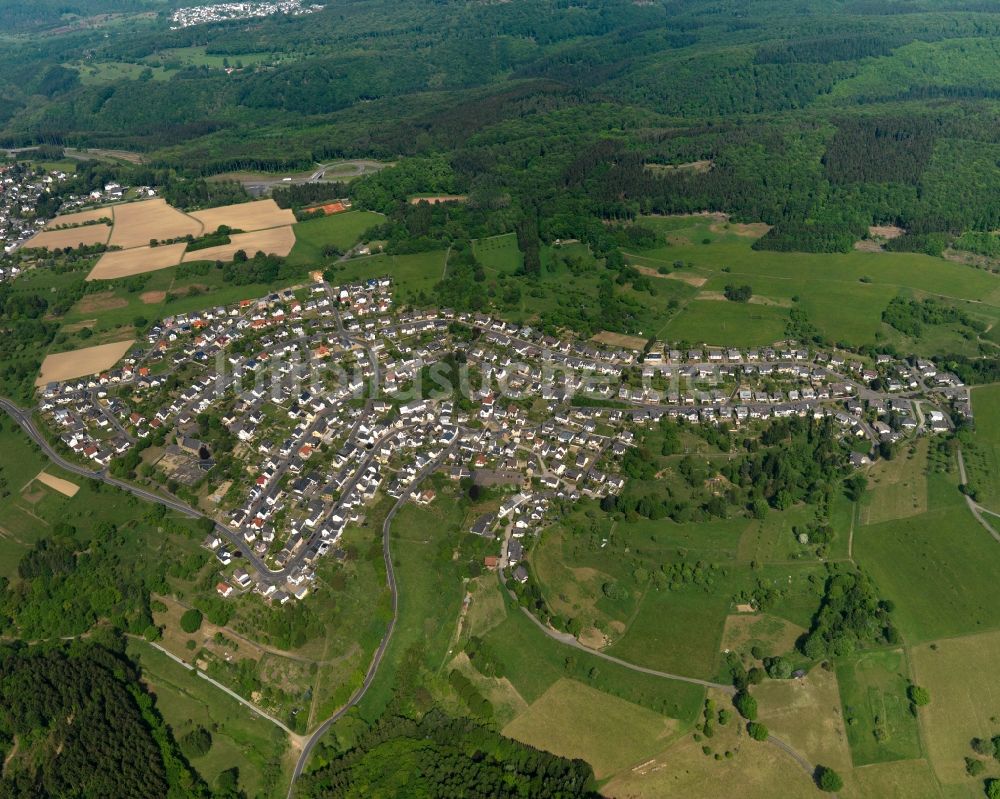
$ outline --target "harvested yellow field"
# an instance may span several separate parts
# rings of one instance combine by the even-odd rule
[[[85,245],[106,244],[113,228],[105,224],[94,224],[78,227],[56,230],[44,230],[33,237],[25,246],[50,249],[62,249],[66,247],[74,248]]]
[[[114,206],[114,227],[109,244],[126,249],[149,245],[150,239],[165,240],[191,235],[196,237],[202,235],[203,228],[201,222],[171,207],[161,198]]]
[[[258,251],[284,257],[290,253],[295,243],[295,235],[290,225],[264,230],[230,235],[231,243],[185,253],[181,259],[185,262],[209,260],[231,261],[237,251],[243,251],[252,258]]]
[[[36,381],[36,386],[42,386],[49,382],[67,380],[99,373],[114,366],[134,344],[134,339],[130,339],[97,346],[48,355],[42,363],[40,375]]]
[[[190,215],[203,224],[204,233],[214,232],[221,225],[245,231],[253,231],[294,224],[296,220],[293,212],[289,209],[280,209],[272,198],[252,202],[232,205],[191,212]]]
[[[171,245],[162,245],[158,247],[139,247],[129,250],[105,252],[87,278],[88,281],[121,278],[178,265],[183,257],[186,244],[178,243]]]
[[[67,480],[55,476],[42,471],[37,475],[35,479],[50,488],[70,498],[76,495],[79,490],[79,486]]]
[[[102,219],[113,219],[113,209],[109,207],[102,207],[64,215],[60,215],[51,220],[45,225],[44,229],[47,230],[57,229],[63,227],[81,225],[98,221]]]

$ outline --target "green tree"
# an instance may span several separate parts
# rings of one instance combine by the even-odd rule
[[[764,724],[756,722],[748,722],[747,726],[747,730],[751,737],[759,741],[766,741],[769,736],[769,730]]]
[[[733,701],[734,706],[741,715],[741,716],[749,721],[753,721],[756,719],[758,710],[756,699],[745,690],[739,692],[734,696]]]
[[[818,787],[825,792],[836,792],[842,789],[843,785],[842,778],[831,768],[824,766],[818,766],[816,770],[816,782]]]
[[[190,634],[197,632],[201,625],[203,620],[203,616],[200,610],[194,609],[190,609],[183,614],[180,619],[180,626],[183,631]]]

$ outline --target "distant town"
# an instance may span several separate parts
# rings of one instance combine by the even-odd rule
[[[272,1],[232,2],[183,8],[173,12],[170,17],[171,29],[175,30],[208,23],[265,17],[280,14],[295,16],[312,13],[321,10],[324,6],[313,4],[304,4],[302,0],[270,0]]]

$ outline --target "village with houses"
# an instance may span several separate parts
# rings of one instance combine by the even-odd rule
[[[142,467],[148,483],[190,503],[216,526],[204,542],[219,561],[218,596],[255,592],[266,602],[279,604],[307,598],[319,558],[345,556],[339,544],[346,527],[361,524],[377,497],[428,505],[437,499],[431,475],[497,489],[496,509],[475,519],[468,532],[496,542],[484,565],[522,583],[529,579],[524,561],[525,541],[545,527],[553,500],[599,499],[620,492],[627,483],[619,465],[644,431],[665,417],[693,425],[749,430],[789,416],[831,419],[850,448],[852,466],[864,469],[877,455],[880,445],[953,429],[954,419],[972,419],[967,389],[955,375],[941,372],[930,361],[823,351],[788,343],[761,349],[703,347],[680,350],[658,341],[641,351],[599,346],[589,341],[556,338],[485,315],[398,308],[389,277],[351,285],[331,286],[317,273],[310,284],[223,306],[164,318],[112,368],[89,376],[39,385],[37,411],[75,458],[107,474],[123,463]],[[227,442],[224,459],[213,442]]]

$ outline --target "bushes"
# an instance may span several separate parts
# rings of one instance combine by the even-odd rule
[[[738,692],[733,699],[733,704],[742,717],[749,721],[753,721],[757,718],[758,709],[756,699],[744,690]]]
[[[202,613],[196,609],[190,609],[183,614],[180,619],[180,627],[185,633],[192,634],[196,632],[200,629],[203,619]]]
[[[483,696],[469,678],[457,670],[452,670],[449,675],[449,682],[452,687],[474,715],[484,718],[492,718],[494,710],[492,704]]]

